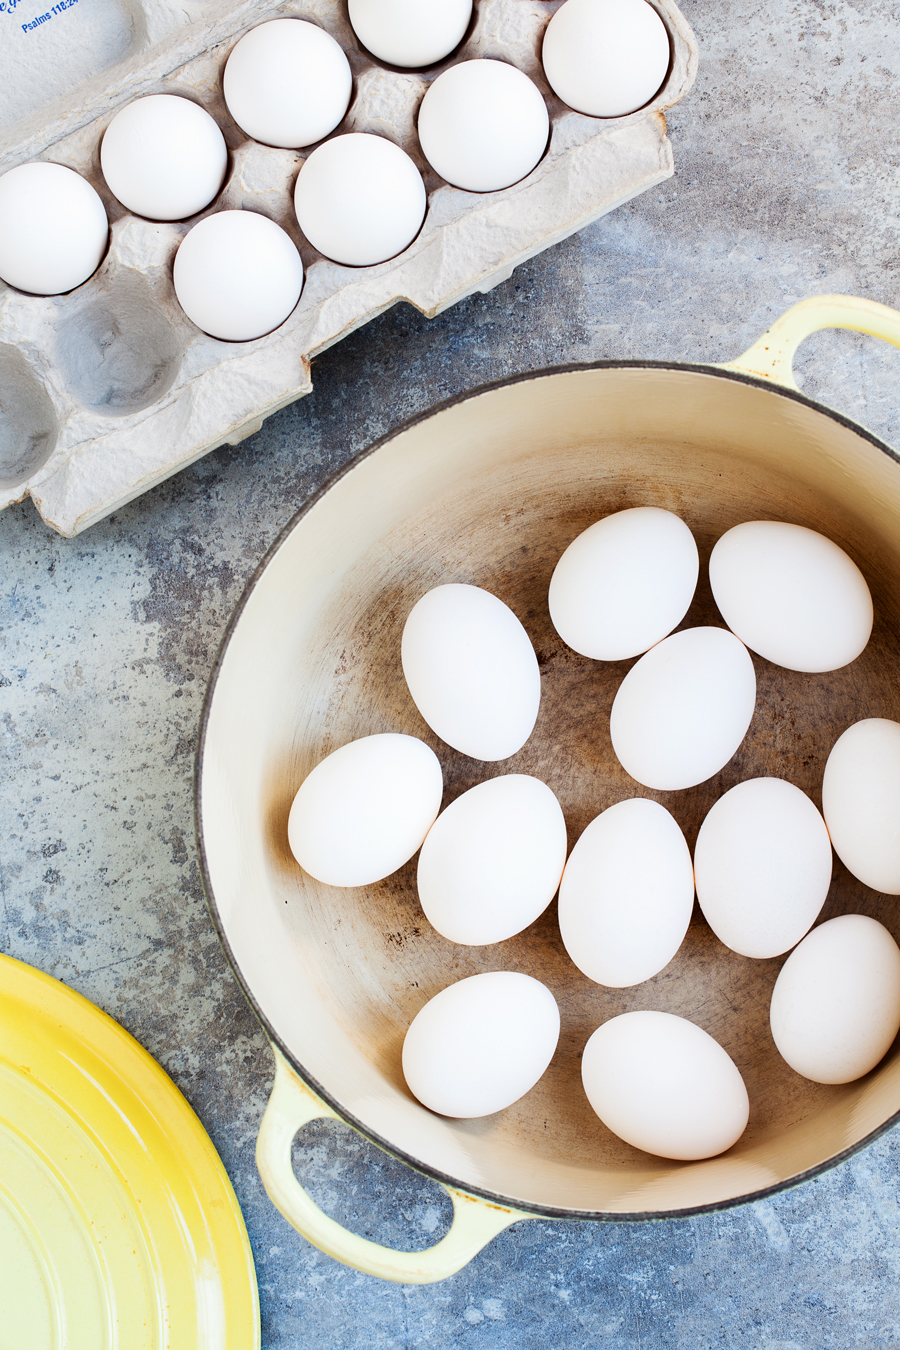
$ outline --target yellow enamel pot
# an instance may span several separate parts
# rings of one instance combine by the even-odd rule
[[[350,739],[388,729],[418,734],[436,749],[445,770],[446,802],[493,772],[533,772],[557,791],[573,841],[599,809],[635,793],[608,744],[608,708],[627,665],[586,662],[564,647],[551,627],[545,597],[553,565],[569,541],[596,518],[627,506],[651,504],[677,511],[695,533],[703,562],[722,531],[747,518],[787,519],[821,531],[850,552],[870,582],[878,615],[873,639],[857,663],[826,677],[800,676],[757,661],[758,712],[739,754],[712,781],[686,793],[653,794],[674,813],[691,843],[711,802],[736,781],[765,772],[787,777],[819,801],[824,761],[839,732],[862,715],[900,718],[900,467],[892,450],[867,431],[796,391],[791,360],[803,337],[825,326],[854,328],[900,345],[900,314],[850,297],[817,297],[792,308],[741,358],[723,367],[615,361],[546,371],[502,382],[442,406],[381,441],[323,487],[283,532],[254,576],[228,629],[207,694],[197,764],[197,830],[212,915],[234,968],[274,1047],[277,1076],[256,1149],[261,1175],[275,1204],[302,1235],[341,1261],[387,1279],[422,1283],[451,1275],[502,1229],[521,1218],[648,1219],[701,1212],[778,1190],[837,1162],[890,1126],[900,1110],[900,1059],[896,1052],[860,1082],[837,1088],[808,1083],[780,1061],[768,1030],[768,1002],[780,960],[751,962],[726,950],[698,919],[677,956],[656,978],[630,990],[606,990],[582,977],[563,952],[552,908],[526,933],[490,948],[457,947],[433,932],[417,905],[414,861],[386,881],[362,890],[329,889],[302,873],[288,851],[286,821],[295,789],[320,758]],[[725,1046],[745,1077],[753,1109],[746,1134],[727,1154],[695,1164],[659,1160],[619,1142],[592,1114],[580,1086],[580,1054],[590,1033],[606,1018],[633,1008],[659,1008],[694,1019]],[[472,581],[500,595],[525,623],[542,664],[542,706],[535,732],[520,754],[487,767],[451,751],[431,734],[409,699],[400,668],[400,637],[407,612],[425,589],[444,581]],[[407,1025],[427,999],[457,978],[491,969],[523,970],[545,981],[559,1001],[563,1027],[557,1055],[540,1084],[506,1112],[474,1122],[438,1118],[415,1101],[403,1081],[399,1054]],[[397,1253],[350,1234],[316,1208],[290,1170],[290,1140],[305,1121],[332,1115],[448,1188],[455,1210],[449,1235],[427,1252]],[[847,910],[870,913],[900,935],[895,902],[872,895],[839,868],[823,918]],[[720,623],[704,581],[687,619]]]

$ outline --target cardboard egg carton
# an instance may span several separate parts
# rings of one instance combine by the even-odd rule
[[[0,288],[0,507],[30,495],[44,520],[63,535],[73,535],[219,445],[236,443],[257,430],[266,416],[311,390],[310,359],[400,300],[406,300],[430,318],[470,294],[491,289],[522,262],[674,173],[664,114],[691,87],[697,68],[697,46],[689,27],[672,0],[651,0],[671,34],[672,62],[664,86],[649,106],[621,119],[600,120],[572,112],[551,93],[539,60],[543,30],[562,0],[478,0],[469,36],[452,59],[421,74],[382,66],[357,46],[342,0],[300,0],[266,7],[254,0],[204,5],[144,0],[145,9],[129,8],[136,0],[65,0],[45,9],[43,0],[0,0],[0,34],[16,38],[0,60],[14,61],[25,104],[39,102],[39,87],[26,78],[30,66],[89,75],[49,104],[34,107],[4,132],[0,171],[37,158],[68,165],[88,178],[103,198],[112,225],[109,252],[94,277],[67,295],[43,298]],[[340,266],[320,256],[301,235],[291,206],[294,181],[307,151],[280,150],[249,141],[229,116],[221,94],[222,69],[239,36],[264,21],[285,15],[313,20],[334,36],[348,56],[355,80],[351,108],[335,134],[352,130],[383,134],[406,150],[424,173],[429,205],[421,233],[404,253],[384,264],[362,268]],[[171,267],[178,244],[199,216],[186,223],[156,223],[131,216],[111,197],[99,169],[99,143],[115,111],[137,96],[161,92],[184,94],[201,103],[221,125],[230,153],[224,190],[203,216],[223,207],[253,209],[280,223],[299,247],[306,274],[301,300],[285,324],[261,339],[235,344],[205,336],[185,317],[174,296]],[[416,134],[417,109],[430,81],[450,64],[475,57],[497,57],[518,66],[538,84],[551,114],[551,139],[545,157],[526,179],[504,191],[476,195],[447,185],[424,161]],[[87,57],[74,39],[83,18],[94,31]],[[90,72],[112,52],[113,65]],[[0,122],[14,115],[0,103]]]

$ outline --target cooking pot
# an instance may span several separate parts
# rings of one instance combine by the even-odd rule
[[[868,431],[799,393],[790,373],[793,353],[807,334],[830,325],[868,332],[900,346],[900,314],[872,302],[834,295],[807,300],[788,311],[746,354],[722,367],[631,361],[558,368],[502,381],[445,404],[380,441],[327,483],[283,531],[247,586],[218,654],[204,709],[196,771],[197,833],[212,917],[235,972],[273,1045],[277,1077],[258,1137],[257,1161],[270,1198],[300,1233],[335,1258],[385,1279],[423,1283],[451,1275],[503,1228],[525,1217],[628,1221],[694,1214],[770,1194],[831,1166],[891,1127],[900,1112],[900,1047],[858,1083],[827,1087],[800,1078],[777,1055],[768,1027],[768,999],[782,959],[751,961],[722,947],[696,911],[682,950],[658,976],[629,990],[608,990],[582,977],[562,948],[553,907],[525,933],[492,947],[458,947],[433,931],[417,905],[414,861],[377,886],[348,890],[324,886],[303,873],[289,854],[286,825],[293,794],[315,763],[348,740],[382,731],[412,732],[434,747],[445,769],[445,802],[497,772],[531,772],[554,788],[565,812],[571,844],[599,810],[634,794],[656,797],[676,816],[691,845],[711,803],[738,780],[768,774],[790,779],[819,803],[824,762],[839,733],[860,717],[900,718],[900,469],[893,451]],[[552,569],[566,545],[586,526],[609,512],[646,503],[674,511],[691,526],[704,564],[717,537],[742,520],[765,518],[800,523],[834,539],[859,564],[872,589],[877,622],[868,648],[850,667],[824,675],[799,675],[755,658],[759,696],[750,732],[736,755],[714,779],[688,792],[652,793],[635,785],[615,759],[609,739],[609,706],[628,664],[592,662],[567,649],[551,628],[546,599]],[[669,1011],[696,1021],[729,1051],[747,1083],[752,1111],[744,1137],[720,1157],[689,1164],[654,1158],[616,1139],[593,1114],[580,1087],[580,1056],[590,1032],[614,1014],[643,1007]],[[535,731],[523,750],[501,764],[482,764],[452,751],[429,731],[410,700],[399,664],[404,618],[423,591],[443,582],[474,582],[501,597],[523,621],[535,645],[542,673],[542,704]],[[411,1096],[400,1069],[404,1030],[427,999],[458,978],[496,968],[524,971],[544,981],[560,1002],[562,1029],[558,1051],[544,1079],[518,1103],[488,1119],[454,1120],[432,1114]],[[448,1189],[455,1211],[449,1234],[426,1252],[395,1252],[346,1231],[315,1206],[291,1171],[291,1142],[299,1127],[317,1117],[336,1117]],[[847,911],[871,914],[900,938],[897,901],[868,891],[838,864],[823,919]],[[701,583],[685,624],[720,623],[701,565]]]

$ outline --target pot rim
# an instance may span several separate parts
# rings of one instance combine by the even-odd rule
[[[684,372],[713,376],[761,389],[819,412],[861,437],[900,466],[900,455],[886,442],[854,420],[796,390],[756,376],[712,364],[673,361],[606,359],[589,362],[573,362],[538,368],[490,381],[452,396],[394,426],[334,471],[306,500],[279,531],[250,576],[228,622],[211,669],[198,728],[193,778],[195,836],[203,890],[210,918],[233,975],[271,1045],[277,1048],[303,1083],[334,1111],[336,1116],[384,1152],[445,1187],[463,1191],[493,1204],[522,1212],[524,1217],[607,1223],[661,1221],[723,1211],[778,1194],[825,1173],[864,1149],[900,1122],[900,1109],[861,1139],[822,1162],[777,1183],[731,1198],[677,1209],[618,1212],[567,1209],[530,1201],[525,1206],[517,1199],[473,1185],[416,1159],[362,1123],[307,1071],[268,1020],[241,969],[221,921],[207,863],[200,809],[200,792],[209,719],[216,686],[230,643],[244,610],[269,563],[306,514],[347,474],[400,434],[461,403],[490,392],[540,378],[600,370],[650,370]]]

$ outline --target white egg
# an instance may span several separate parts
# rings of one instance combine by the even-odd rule
[[[647,799],[629,799],[607,808],[587,826],[570,855],[561,883],[558,908],[560,932],[568,954],[583,973],[601,985],[618,988],[632,986],[652,977],[671,961],[685,937],[693,908],[694,884],[690,853],[683,833],[670,813],[662,805]]]
[[[854,723],[837,740],[827,760],[823,780],[823,813],[836,854],[855,877],[874,890],[891,895],[900,894],[900,724],[884,718],[870,718]]]
[[[249,137],[268,145],[283,148],[301,148],[324,138],[340,123],[349,106],[353,80],[347,59],[337,41],[313,22],[292,18],[280,18],[261,24],[244,35],[230,53],[223,76],[223,91],[227,108],[238,125]]]
[[[715,1156],[732,1146],[743,1133],[749,1117],[749,1100],[742,1076],[726,1051],[708,1033],[686,1019],[658,1011],[635,1011],[618,1016],[603,1024],[588,1040],[582,1059],[582,1080],[591,1107],[610,1130],[632,1146],[662,1157],[687,1161]]]
[[[299,225],[309,242],[329,259],[348,265],[364,266],[386,261],[406,249],[420,230],[428,203],[421,174],[409,156],[393,142],[371,133],[352,133],[333,138],[314,150],[302,165],[295,185],[294,204]]]
[[[438,993],[419,1011],[407,1031],[402,1054],[403,1072],[410,1090],[419,1101],[437,1113],[456,1118],[471,1118],[489,1115],[508,1107],[530,1090],[545,1072],[556,1049],[561,1021],[554,996],[542,983],[524,974],[503,971],[485,973],[465,978]]]
[[[698,551],[691,532],[680,518],[668,511],[652,507],[636,507],[614,513],[593,524],[574,539],[558,561],[549,587],[549,606],[552,622],[565,643],[581,654],[597,660],[616,661],[639,655],[668,635],[684,617],[695,592],[699,570]]]
[[[303,268],[298,250],[288,235],[274,222],[254,211],[235,210],[218,212],[195,225],[184,238],[176,254],[174,264],[174,289],[182,309],[199,328],[214,337],[235,342],[258,338],[278,327],[294,310],[302,290]]]
[[[54,163],[36,162],[21,165],[0,176],[0,278],[11,286],[36,295],[55,295],[70,291],[88,279],[96,271],[106,251],[110,227],[102,201],[93,187],[72,169]]]
[[[670,59],[670,45],[666,28],[656,11],[643,0],[567,0],[550,20],[543,40],[542,61],[549,84],[560,99],[570,107],[587,115],[610,118],[626,115],[646,105],[659,90],[666,76]]]
[[[771,1031],[780,1054],[797,1073],[816,1082],[835,1084],[854,1081],[874,1068],[886,1054],[900,1029],[900,950],[888,930],[872,918],[852,913],[831,919],[809,933],[786,960],[773,989],[770,1011]]]
[[[544,153],[549,137],[549,117],[544,100],[536,85],[522,71],[503,61],[483,58],[461,62],[441,74],[428,88],[419,110],[418,133],[424,155],[435,171],[451,185],[474,192],[499,190],[516,183],[532,171]]]
[[[419,857],[417,881],[420,902],[428,920],[442,936],[464,945],[483,945],[502,941],[525,929],[546,909],[557,890],[566,860],[567,836],[563,812],[553,791],[541,781],[528,775],[512,774],[488,780],[463,793],[437,818],[425,840]]]
[[[363,46],[378,59],[399,67],[412,68],[428,66],[448,56],[463,39],[472,13],[472,0],[430,0],[424,5],[421,0],[349,0],[348,9],[350,23]]]
[[[713,595],[727,625],[751,650],[780,667],[808,673],[826,672],[845,666],[858,657],[869,640],[873,623],[872,598],[863,575],[844,551],[824,536],[802,526],[772,521],[750,521],[730,529],[715,545],[708,565]]]
[[[393,873],[407,862],[419,848],[438,814],[443,790],[442,767],[431,749],[415,737],[396,733],[380,733],[347,743],[321,761],[305,779],[294,799],[288,821],[289,845],[294,856],[307,873],[330,886],[351,887],[371,884]]]
[[[402,636],[401,661],[409,691],[424,720],[448,745],[473,758],[485,761],[504,760],[522,748],[534,728],[540,701],[540,674],[532,643],[515,614],[494,595],[476,586],[453,583],[431,589],[415,604],[407,619]]]
[[[814,922],[826,900],[832,874],[832,847],[824,820],[810,799],[796,786],[779,778],[763,777],[741,782],[724,794],[713,806],[702,823],[696,843],[694,862],[698,900],[704,915],[715,935],[729,948],[747,957],[766,958],[781,954],[797,944]]]
[[[610,726],[613,748],[624,769],[640,784],[658,790],[680,790],[704,782],[720,770],[736,753],[750,725],[755,706],[756,688],[755,672],[747,648],[731,633],[719,628],[701,627],[681,631],[664,639],[641,657],[624,678],[613,703]]]
[[[137,99],[118,112],[108,126],[101,143],[100,159],[103,175],[112,193],[132,213],[155,220],[171,221],[184,219],[206,208],[221,188],[227,167],[227,147],[217,123],[201,106],[184,97],[162,94]]]

